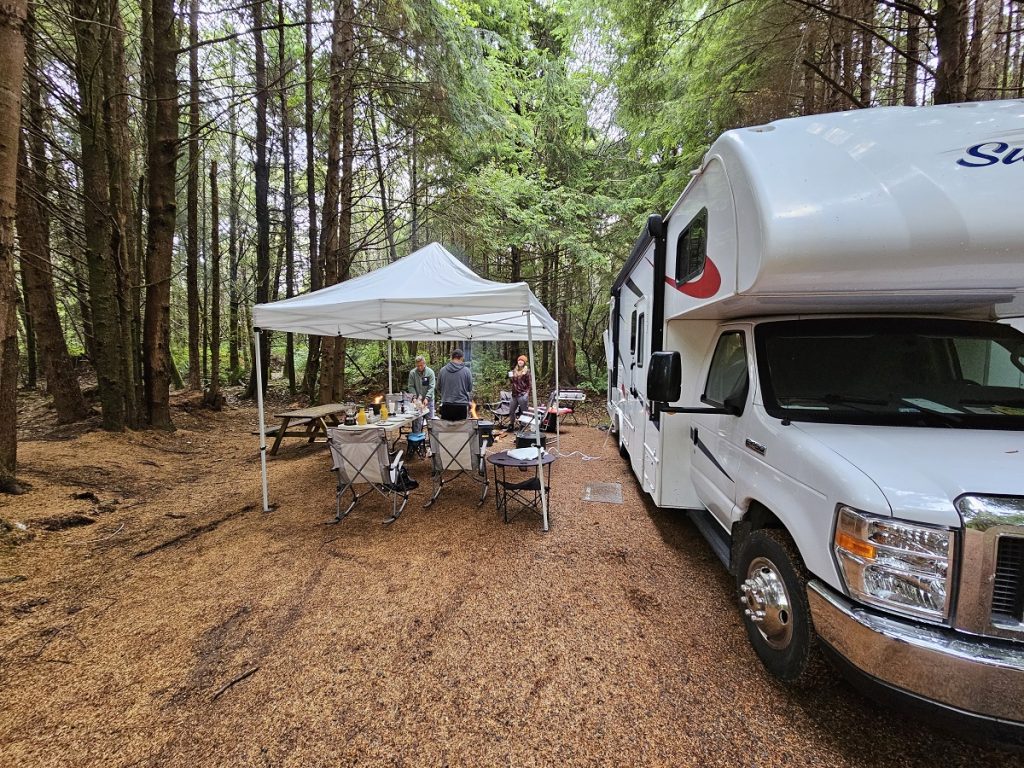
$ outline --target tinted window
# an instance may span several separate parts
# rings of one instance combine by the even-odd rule
[[[756,331],[759,365],[766,410],[773,416],[795,420],[846,423],[898,424],[910,426],[1012,429],[1024,429],[1024,337],[1009,327],[995,323],[912,318],[868,318],[784,321],[761,324]]]
[[[676,283],[684,283],[697,277],[703,272],[706,259],[707,237],[707,210],[703,209],[680,235],[677,243],[676,266]]]
[[[702,400],[721,407],[731,397],[741,397],[745,399],[745,393],[749,382],[744,334],[739,331],[724,333],[719,339],[711,364]]]
[[[630,348],[631,354],[636,352],[637,330],[637,311],[633,310],[631,317]]]

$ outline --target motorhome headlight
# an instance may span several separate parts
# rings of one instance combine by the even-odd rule
[[[834,538],[834,550],[841,574],[851,596],[865,603],[909,616],[934,621],[945,621],[949,614],[954,543],[954,531],[871,515],[845,506],[839,506]]]

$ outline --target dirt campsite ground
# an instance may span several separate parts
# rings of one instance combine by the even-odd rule
[[[970,744],[863,699],[844,683],[801,694],[777,685],[762,671],[745,638],[729,577],[684,515],[658,511],[644,499],[604,431],[570,426],[562,440],[565,456],[554,465],[553,528],[544,535],[535,516],[502,524],[490,499],[480,508],[464,480],[447,489],[434,509],[423,510],[429,478],[425,462],[409,467],[422,484],[399,522],[385,527],[383,501],[369,498],[339,526],[329,526],[334,485],[325,448],[288,440],[269,462],[273,513],[260,512],[254,408],[234,403],[220,413],[176,411],[177,432],[113,434],[52,426],[32,413],[19,450],[21,477],[32,487],[24,497],[0,497],[0,517],[16,525],[0,547],[0,766],[565,766],[588,765],[747,766],[1024,766],[1022,757]],[[581,492],[588,481],[622,483],[623,505],[583,502]]]

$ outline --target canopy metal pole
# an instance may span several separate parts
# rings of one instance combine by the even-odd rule
[[[392,364],[392,343],[390,327],[388,328],[388,343],[387,347],[388,361],[388,394],[394,394],[392,372],[393,365]]]
[[[560,452],[560,424],[561,420],[560,409],[560,394],[559,371],[559,340],[557,334],[554,339],[555,383],[555,389],[556,397],[555,401],[556,445]]]
[[[258,407],[262,492],[263,512],[269,512],[267,471],[266,466],[266,454],[267,450],[266,439],[261,358],[261,331],[257,327],[254,331],[255,345],[255,353],[254,357],[256,378],[256,387]]]
[[[540,429],[541,418],[537,418],[537,410],[538,406],[536,377],[535,372],[531,313],[528,309],[526,313],[527,321],[528,349],[529,357],[534,419],[535,443],[537,451],[538,478],[542,504],[543,529],[546,533],[549,529],[547,496],[544,479],[543,460],[543,451],[541,450]]]

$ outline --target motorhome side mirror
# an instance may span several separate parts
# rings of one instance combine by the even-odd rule
[[[652,354],[649,363],[647,382],[647,396],[650,401],[669,403],[676,401],[680,398],[681,390],[681,357],[678,351],[671,352],[661,351]]]

